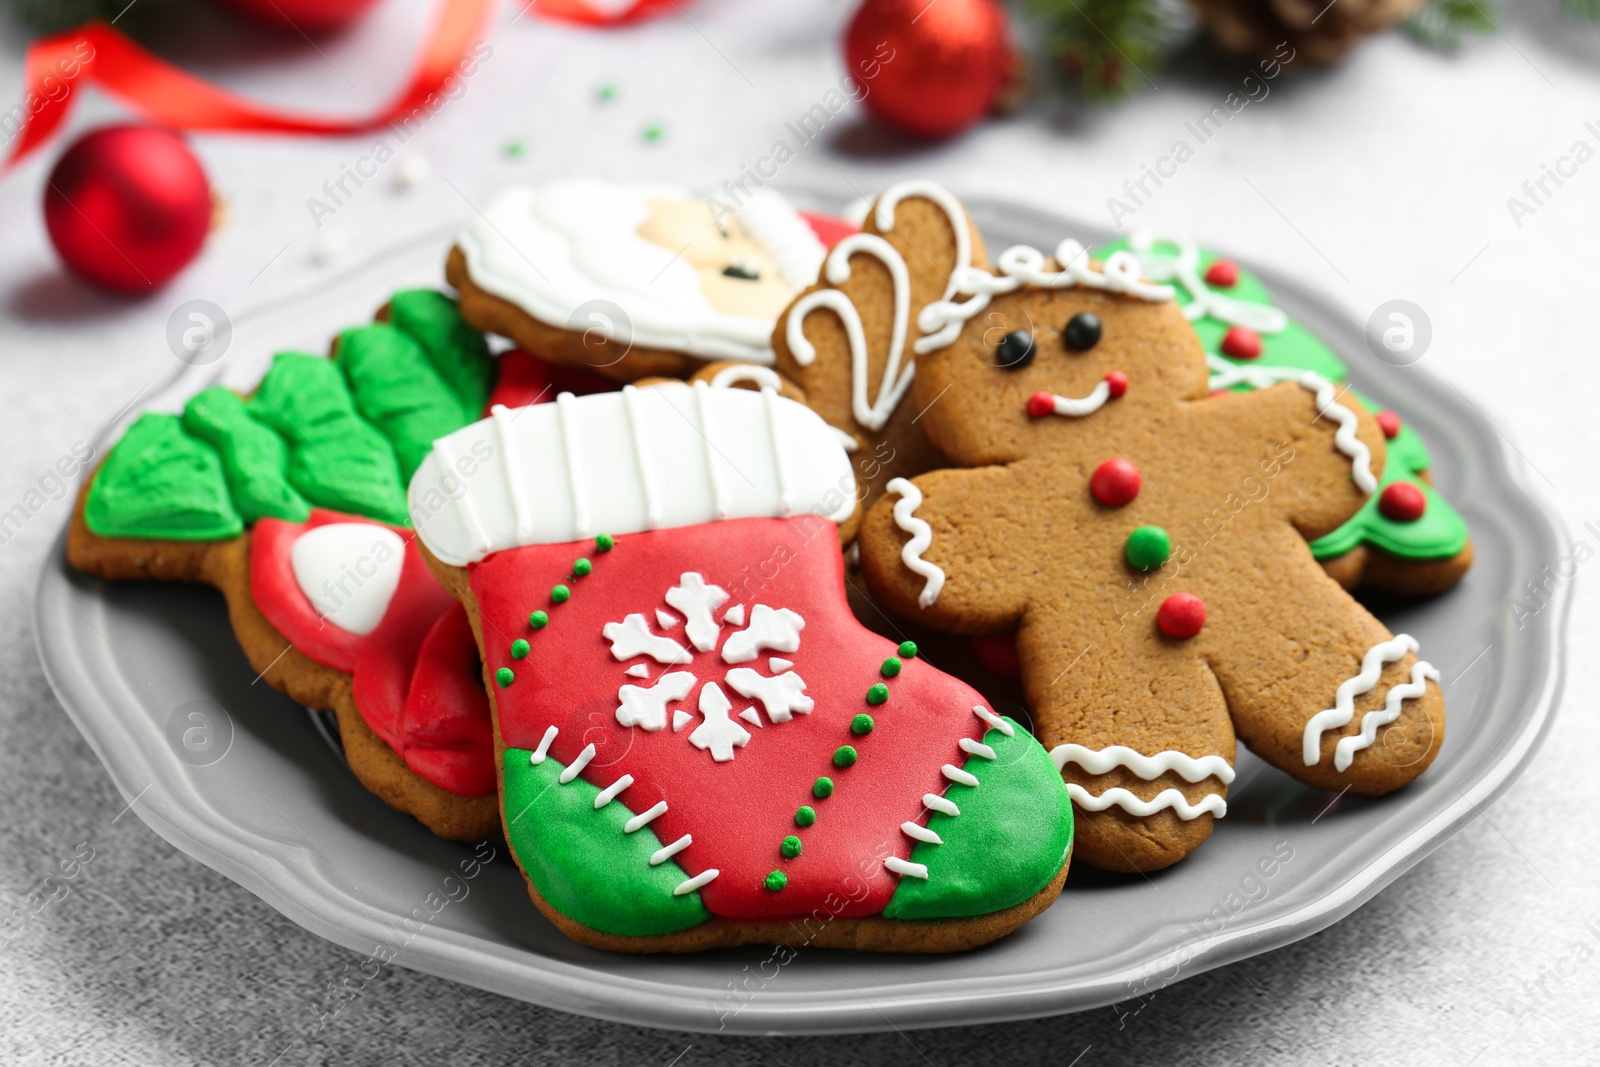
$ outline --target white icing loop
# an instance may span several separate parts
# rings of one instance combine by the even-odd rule
[[[731,388],[741,383],[750,382],[761,388],[770,388],[774,390],[782,390],[782,380],[778,373],[768,367],[749,364],[733,364],[722,369],[713,376],[710,382],[711,388]]]
[[[1210,290],[1198,272],[1199,249],[1191,239],[1180,237],[1163,237],[1150,230],[1138,230],[1130,237],[1129,247],[1137,255],[1146,277],[1159,282],[1176,282],[1192,297],[1182,310],[1190,321],[1210,317],[1229,324],[1244,326],[1260,333],[1277,334],[1287,327],[1287,316],[1274,306],[1242,300]],[[1158,242],[1170,243],[1179,250],[1176,257],[1150,255]]]
[[[1303,734],[1303,759],[1306,766],[1315,766],[1321,758],[1321,738],[1326,731],[1344,728],[1354,717],[1354,698],[1376,688],[1386,664],[1398,661],[1419,650],[1418,642],[1408,634],[1400,634],[1369,649],[1364,655],[1360,672],[1340,684],[1336,691],[1334,707],[1319,712],[1308,721]],[[1439,676],[1426,662],[1420,662],[1412,671],[1412,682],[1393,687],[1384,711],[1368,713],[1368,718],[1379,715],[1379,720],[1371,725],[1372,737],[1367,737],[1367,719],[1363,719],[1362,744],[1351,746],[1343,766],[1338,763],[1339,749],[1336,745],[1336,768],[1341,771],[1347,768],[1356,751],[1372,743],[1378,727],[1398,717],[1401,700],[1422,695],[1425,690],[1425,679]],[[1402,691],[1398,700],[1393,694]],[[1417,667],[1427,668],[1419,673]]]
[[[925,583],[918,599],[919,606],[926,608],[935,603],[942,589],[946,576],[942,568],[922,558],[922,554],[932,545],[932,528],[926,521],[915,516],[915,510],[923,503],[923,495],[914,483],[904,478],[894,478],[886,484],[886,491],[902,497],[894,505],[893,516],[897,526],[912,537],[902,548],[901,557],[906,567],[924,578]]]
[[[1197,804],[1190,804],[1182,792],[1175,788],[1164,789],[1148,802],[1125,788],[1113,788],[1097,796],[1075,783],[1068,782],[1066,788],[1071,799],[1082,811],[1097,812],[1117,807],[1137,817],[1147,817],[1168,809],[1173,810],[1181,820],[1190,821],[1204,814],[1211,814],[1217,818],[1225,817],[1227,808],[1226,801],[1219,793],[1208,794]]]
[[[1149,757],[1129,747],[1117,745],[1095,750],[1076,744],[1063,744],[1052,749],[1050,754],[1059,771],[1071,763],[1094,775],[1105,774],[1119,767],[1128,769],[1139,778],[1148,781],[1167,773],[1175,772],[1186,781],[1194,783],[1213,776],[1228,785],[1234,780],[1235,770],[1223,756],[1213,755],[1196,758],[1174,750],[1167,750]]]

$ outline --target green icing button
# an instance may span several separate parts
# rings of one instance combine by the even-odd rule
[[[780,854],[786,858],[792,859],[800,856],[803,850],[803,846],[799,836],[789,835],[784,838],[780,845]]]
[[[1158,526],[1149,525],[1136,528],[1128,537],[1125,546],[1125,555],[1129,564],[1140,571],[1156,570],[1167,562],[1171,555],[1171,540],[1166,531]]]
[[[288,481],[311,504],[373,518],[396,525],[409,526],[404,487],[394,452],[382,434],[358,415],[343,376],[330,360],[316,356],[280,352],[247,407],[251,416],[283,436],[289,447]]]
[[[674,892],[689,876],[671,859],[652,866],[649,859],[663,844],[648,826],[626,834],[624,826],[635,814],[619,799],[595,809],[599,788],[579,777],[564,785],[558,782],[564,766],[552,757],[532,765],[528,749],[508,748],[504,752],[502,799],[509,842],[518,862],[541,897],[560,912],[583,925],[613,935],[647,937],[693,928],[711,917],[697,890],[678,895]]]
[[[811,826],[816,822],[816,814],[814,808],[807,805],[797,809],[794,819],[795,823],[802,828]]]
[[[818,778],[814,783],[812,791],[815,797],[820,799],[824,799],[832,795],[834,784],[829,777],[824,776]]]
[[[98,536],[193,541],[211,541],[232,538],[243,532],[244,524],[231,499],[220,457],[211,446],[187,433],[179,416],[146,412],[131,425],[95,475],[85,505],[85,523]]]
[[[854,716],[851,725],[852,732],[857,735],[867,735],[874,729],[875,725],[873,718],[869,714],[862,713]]]
[[[1057,875],[1071,848],[1074,828],[1072,808],[1058,771],[1045,749],[1021,726],[1006,718],[1013,735],[991,728],[982,740],[997,753],[993,761],[974,755],[965,760],[964,769],[979,779],[976,788],[952,782],[945,795],[961,809],[959,817],[932,811],[926,824],[944,843],[919,842],[912,851],[911,861],[928,867],[928,879],[904,875],[883,914],[889,918],[908,920],[961,918],[990,914],[1023,902],[1044,888]]]
[[[846,745],[838,747],[832,757],[832,763],[838,768],[848,768],[856,763],[858,756],[857,752],[853,746]]]
[[[889,696],[889,691],[887,686],[882,683],[877,683],[869,688],[866,695],[866,702],[874,706],[880,705],[886,702]]]
[[[494,379],[494,364],[484,336],[464,321],[455,300],[431,288],[396,291],[389,302],[388,321],[418,343],[435,371],[456,399],[466,422],[475,421],[482,416],[492,390]]]
[[[477,419],[466,415],[461,404],[434,369],[421,345],[394,325],[379,323],[344,331],[339,338],[335,361],[348,383],[358,413],[385,434],[399,460],[402,479],[407,482],[429,452],[434,441]]]
[[[765,877],[763,884],[767,890],[775,892],[780,891],[786,887],[788,882],[788,877],[782,870],[774,870]]]
[[[288,482],[289,450],[281,436],[250,416],[242,398],[229,389],[215,385],[197,394],[186,403],[182,418],[184,429],[192,436],[209,444],[218,454],[233,502],[246,525],[267,517],[302,523],[309,515],[310,505]]]

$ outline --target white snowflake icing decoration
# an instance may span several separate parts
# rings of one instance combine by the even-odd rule
[[[648,684],[623,683],[619,688],[616,720],[623,726],[657,732],[670,726],[678,733],[697,717],[685,706],[697,685],[701,686],[695,706],[701,720],[686,739],[718,762],[730,761],[752,736],[735,718],[758,728],[791,721],[795,714],[810,714],[815,702],[804,694],[807,685],[790,660],[774,656],[767,660],[771,675],[747,666],[767,651],[790,654],[798,651],[805,620],[794,611],[756,603],[748,609],[736,602],[718,617],[717,613],[732,597],[696,572],[685,572],[663,598],[677,614],[657,608],[654,613],[661,633],[653,631],[644,613],[632,613],[601,628],[616,661],[628,665],[624,675],[649,683],[652,669],[643,657],[670,669]],[[716,654],[710,667],[722,676],[704,679],[692,669],[699,655]],[[739,710],[729,691],[751,703]]]

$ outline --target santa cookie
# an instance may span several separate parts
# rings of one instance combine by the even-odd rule
[[[839,537],[857,511],[850,462],[831,429],[811,411],[776,394],[674,382],[495,414],[438,441],[409,486],[418,532],[436,569],[469,606],[493,703],[505,833],[539,910],[583,944],[621,951],[687,951],[752,942],[900,951],[962,950],[1006,934],[1049,904],[1060,891],[1072,842],[1072,809],[1050,756],[1022,727],[993,713],[980,695],[921,661],[913,644],[897,645],[860,628],[845,605]],[[460,464],[468,455],[486,457],[471,473]]]
[[[933,442],[959,467],[893,483],[862,525],[862,569],[878,598],[899,612],[949,631],[973,634],[1016,632],[1022,680],[1040,740],[1053,750],[1079,810],[1080,855],[1096,867],[1146,871],[1173,863],[1201,844],[1225,809],[1237,737],[1272,764],[1315,787],[1373,796],[1400,787],[1427,768],[1443,739],[1443,702],[1436,670],[1417,658],[1415,640],[1391,634],[1320,568],[1306,544],[1345,523],[1377,488],[1385,454],[1383,434],[1370,414],[1342,403],[1333,384],[1313,373],[1258,391],[1210,396],[1204,351],[1167,287],[1148,282],[1125,252],[1096,267],[1073,242],[1062,242],[1053,260],[1022,246],[1001,254],[996,275],[972,273],[954,301],[925,316],[913,398],[924,404],[947,390],[962,402],[932,406],[921,421]]]
[[[252,665],[268,683],[304,705],[336,713],[348,764],[365,787],[443,836],[476,841],[497,828],[489,714],[475,644],[461,605],[431,576],[414,542],[404,495],[404,480],[436,435],[475,421],[491,392],[495,370],[482,337],[463,324],[451,299],[432,291],[395,293],[378,323],[341,334],[337,360],[297,353],[280,353],[251,398],[214,386],[191,397],[180,414],[146,412],[130,426],[80,492],[69,531],[68,560],[81,570],[112,580],[203,581],[224,593],[236,635]]]
[[[711,361],[729,360],[770,366],[772,322],[796,294],[814,280],[826,249],[807,220],[774,191],[761,189],[731,212],[676,189],[622,184],[596,179],[566,179],[538,187],[514,187],[501,191],[459,236],[447,262],[447,279],[459,290],[463,314],[476,328],[501,334],[555,364],[591,371],[621,383],[653,375],[684,377]]]
[[[1431,486],[1429,454],[1420,437],[1399,412],[1383,411],[1353,392],[1342,388],[1341,395],[1374,412],[1386,438],[1388,458],[1378,489],[1352,519],[1310,544],[1313,554],[1345,588],[1365,587],[1405,595],[1432,595],[1454,586],[1471,566],[1473,551],[1466,525],[1457,511]],[[1212,389],[1250,389],[1295,379],[1309,369],[1336,383],[1344,382],[1347,368],[1318,337],[1273,305],[1270,291],[1250,271],[1183,238],[1167,238],[1143,230],[1094,251],[1101,258],[1127,248],[1136,253],[1146,277],[1173,284],[1177,301],[1199,335],[1212,370]]]

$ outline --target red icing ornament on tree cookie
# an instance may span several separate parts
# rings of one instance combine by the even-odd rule
[[[1239,269],[1233,261],[1228,259],[1218,259],[1211,264],[1204,276],[1204,282],[1209,286],[1220,288],[1230,288],[1237,284],[1239,276]]]
[[[1409,523],[1419,520],[1426,510],[1426,498],[1420,488],[1409,482],[1395,482],[1386,487],[1381,494],[1378,503],[1379,511],[1387,518],[1394,522]]]
[[[1225,355],[1240,359],[1254,359],[1260,357],[1262,350],[1262,343],[1259,333],[1247,327],[1236,325],[1228,329],[1221,342],[1221,350]]]
[[[1399,434],[1402,424],[1400,417],[1392,410],[1386,409],[1376,414],[1375,418],[1386,438],[1392,440]]]

